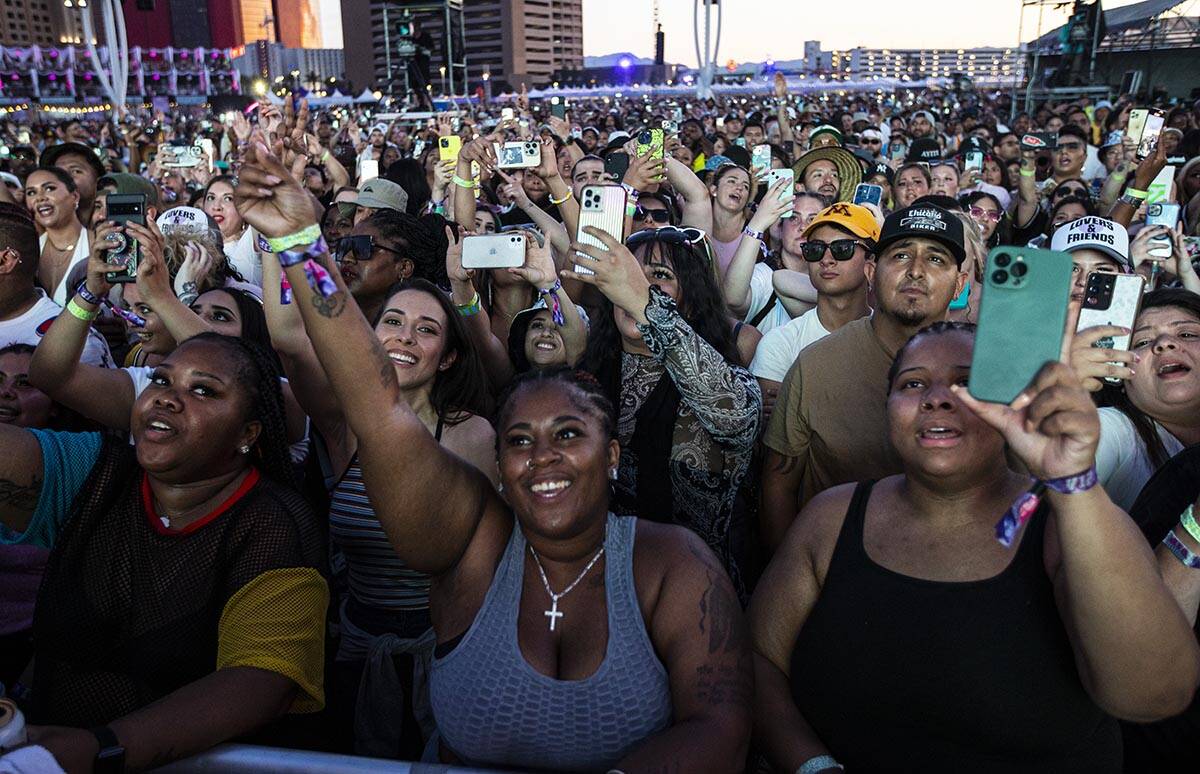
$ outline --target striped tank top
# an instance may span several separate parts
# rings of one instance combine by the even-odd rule
[[[369,501],[359,461],[356,454],[331,495],[329,518],[331,539],[343,553],[346,561],[349,590],[354,600],[368,607],[386,610],[428,611],[430,582],[429,576],[408,568],[395,552]],[[439,416],[434,439],[441,441],[443,422]]]

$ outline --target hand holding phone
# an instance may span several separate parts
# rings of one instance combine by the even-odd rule
[[[852,203],[857,204],[871,204],[881,208],[883,190],[881,186],[869,184],[859,184],[856,187]]]
[[[1086,389],[1097,392],[1101,387],[1101,381],[1112,384],[1117,384],[1133,375],[1129,369],[1134,359],[1128,351],[1134,325],[1141,303],[1145,281],[1141,275],[1092,272],[1088,277],[1071,350],[1070,360],[1072,367],[1083,381]]]
[[[463,238],[461,264],[464,269],[484,269],[515,268],[525,265],[525,238],[522,233],[508,232],[498,234],[467,236]]]
[[[113,271],[106,273],[105,278],[107,282],[114,284],[134,282],[137,277],[137,271],[141,256],[141,246],[133,236],[123,228],[125,223],[134,223],[142,226],[146,226],[146,194],[114,194],[106,194],[106,220],[122,225],[121,229],[112,231],[106,236],[106,262],[114,267]]]

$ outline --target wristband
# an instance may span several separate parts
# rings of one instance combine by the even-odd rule
[[[1197,522],[1194,515],[1194,506],[1189,504],[1180,516],[1180,522],[1188,534],[1200,544],[1200,523]]]
[[[287,268],[320,256],[327,252],[327,245],[318,228],[316,238],[307,249],[300,251],[285,249],[277,252],[280,267]]]
[[[637,205],[631,202],[632,203],[627,203],[625,211],[626,216],[633,218],[636,214]]]
[[[1180,540],[1173,530],[1170,530],[1162,542],[1180,562],[1190,569],[1200,569],[1200,556],[1193,552],[1185,545]]]
[[[742,234],[756,240],[761,242],[764,241],[764,232],[755,230],[747,226],[743,228]]]
[[[1149,195],[1149,191],[1137,189],[1130,187],[1125,189],[1124,195],[1143,201],[1147,199]]]
[[[1086,491],[1094,487],[1098,482],[1098,476],[1094,465],[1087,470],[1076,475],[1050,480],[1037,480],[1028,492],[1022,493],[995,526],[997,540],[1006,547],[1011,547],[1020,528],[1024,526],[1038,509],[1043,494],[1048,489],[1064,494],[1072,494]]]
[[[78,319],[88,322],[94,321],[98,316],[98,311],[91,311],[87,310],[75,303],[74,297],[68,300],[65,308],[70,314]]]
[[[256,246],[259,251],[269,253],[273,253],[271,246],[265,237],[258,233],[256,240]]]
[[[76,288],[75,292],[82,300],[91,305],[98,306],[101,304],[101,298],[86,288],[86,280],[82,280]]]
[[[628,198],[632,203],[636,203],[640,196],[640,191],[629,184],[622,182],[621,185],[625,190]]]
[[[562,288],[561,280],[556,279],[554,284],[550,287],[545,289],[538,289],[539,296],[546,296],[553,320],[556,326],[565,327],[565,320],[558,295],[558,291]]]
[[[292,234],[275,238],[270,238],[266,241],[272,252],[281,253],[295,246],[315,243],[322,236],[319,224],[314,223]]]
[[[469,189],[474,189],[476,186],[474,182],[463,178],[456,174],[452,178],[452,183],[460,188]]]
[[[835,768],[844,771],[844,767],[835,760],[832,756],[826,755],[821,755],[808,760],[796,770],[796,774],[813,774],[828,769]]]
[[[1135,209],[1139,208],[1144,202],[1144,200],[1139,198],[1130,196],[1126,194],[1124,194],[1117,199],[1117,203],[1125,204]]]
[[[459,315],[463,317],[469,317],[478,314],[481,310],[480,297],[477,290],[468,304],[462,305],[455,304],[456,308]]]
[[[330,151],[325,149],[319,161],[323,164],[327,162],[330,156]]]
[[[1036,177],[1036,170],[1032,168],[1029,168],[1022,166],[1019,173],[1023,177]]]
[[[553,194],[549,194],[549,200],[552,205],[558,206],[564,203],[572,198],[573,194],[572,190],[568,190],[564,196],[560,199],[556,199]]]

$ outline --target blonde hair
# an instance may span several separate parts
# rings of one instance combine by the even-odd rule
[[[195,279],[198,293],[211,289],[222,287],[225,279],[230,273],[228,263],[222,245],[215,240],[210,232],[201,233],[174,233],[165,235],[164,259],[172,279],[177,274],[186,256],[186,246],[190,243],[196,244],[213,259],[213,264],[208,274]]]

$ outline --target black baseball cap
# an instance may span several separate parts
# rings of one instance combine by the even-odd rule
[[[84,158],[96,174],[97,179],[105,175],[105,170],[95,153],[95,151],[87,146],[77,142],[67,142],[47,147],[43,152],[39,161],[39,165],[44,167],[53,166],[61,157],[71,154],[78,155]]]
[[[918,138],[911,143],[906,158],[906,162],[931,162],[940,159],[942,155],[942,151],[940,146],[936,140],[931,138]]]
[[[885,162],[879,161],[874,163],[866,169],[863,176],[864,180],[868,179],[877,175],[884,175],[889,185],[894,184],[895,172],[890,165]]]
[[[949,248],[960,266],[966,257],[964,232],[962,222],[948,210],[933,204],[913,204],[886,217],[883,226],[875,255],[882,255],[889,245],[900,240],[912,238],[922,238],[934,240]]]

